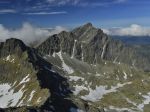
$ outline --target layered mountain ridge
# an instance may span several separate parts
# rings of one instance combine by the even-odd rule
[[[149,71],[149,68],[150,60],[147,59],[147,57],[142,56],[142,54],[137,53],[135,49],[127,46],[120,41],[116,40],[113,39],[105,34],[101,29],[97,29],[94,27],[93,27],[91,23],[89,23],[77,28],[70,32],[66,32],[64,31],[56,35],[54,35],[48,38],[47,40],[37,47],[37,48],[41,54],[48,55],[48,54],[51,55],[55,52],[59,52],[60,50],[70,55],[71,56],[73,56],[78,59],[89,63],[92,64],[100,63],[101,61],[102,60],[106,60],[121,63],[125,63],[130,65],[136,67],[143,69],[146,71]]]
[[[0,105],[1,111],[8,112],[18,112],[22,111],[29,112],[126,112],[149,112],[150,94],[150,89],[149,84],[150,80],[149,65],[149,61],[147,57],[141,54],[131,47],[126,45],[120,41],[115,40],[108,36],[100,29],[94,28],[90,22],[69,32],[64,31],[58,34],[51,36],[41,44],[35,48],[31,48],[25,45],[21,40],[15,39],[9,39],[2,43],[0,43],[0,81]]]
[[[0,108],[7,108],[5,109],[1,109],[1,111],[7,112],[11,111],[15,112],[26,111],[44,111],[52,111],[63,112],[70,111],[70,109],[74,109],[75,110],[78,108],[73,102],[69,96],[71,93],[68,86],[67,79],[63,77],[56,72],[51,70],[51,64],[47,62],[39,56],[37,55],[36,50],[28,47],[20,40],[11,38],[13,39],[9,39],[5,42],[1,43],[0,56],[0,69],[1,73],[0,96]],[[86,103],[86,102],[83,102],[83,108]],[[82,101],[79,102],[82,104]]]

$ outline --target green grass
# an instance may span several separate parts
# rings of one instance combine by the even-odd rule
[[[14,90],[14,93],[18,92],[23,86],[24,85],[25,85],[24,89],[23,90],[24,92],[22,97],[18,103],[19,104],[23,99],[23,104],[27,105],[36,106],[42,105],[47,99],[50,95],[49,90],[47,89],[42,89],[40,86],[39,82],[37,78],[37,71],[33,68],[32,64],[28,62],[28,56],[27,52],[24,52],[21,57],[19,57],[16,55],[15,54],[10,56],[11,58],[15,60],[14,63],[7,61],[3,58],[0,59],[0,70],[2,71],[1,74],[0,80],[0,84],[7,83],[11,85],[13,90]],[[23,80],[22,79],[26,77],[29,73],[30,74],[29,76],[30,80],[24,84],[18,84]],[[30,102],[28,101],[30,97],[31,92],[35,90],[36,91],[31,101]],[[41,97],[41,100],[38,104],[37,100]],[[9,105],[12,103],[10,102],[8,105]]]

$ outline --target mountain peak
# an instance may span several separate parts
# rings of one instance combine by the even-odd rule
[[[4,43],[3,41],[0,45],[1,50],[0,51],[0,57],[8,55],[14,53],[19,53],[24,52],[27,48],[27,47],[21,40],[13,38],[9,38],[11,39],[7,39]]]
[[[23,41],[20,40],[15,38],[9,38],[11,39],[7,39],[6,42],[7,43],[12,43],[16,44],[25,45],[23,42]]]
[[[93,27],[92,23],[89,22],[84,25],[83,26],[89,27]]]

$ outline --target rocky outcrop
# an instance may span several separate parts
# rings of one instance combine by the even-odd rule
[[[12,38],[13,39],[9,39],[4,42],[0,44],[0,71],[2,71],[0,74],[0,90],[2,90],[0,93],[1,96],[0,99],[4,97],[5,97],[5,100],[3,104],[0,101],[0,108],[2,108],[0,111],[5,112],[18,112],[22,111],[27,112],[60,112],[70,112],[72,108],[76,111],[77,110],[81,108],[84,110],[87,110],[86,104],[87,103],[80,100],[77,101],[79,102],[74,103],[74,99],[70,97],[72,93],[70,90],[69,85],[67,79],[60,74],[56,71],[51,70],[51,69],[53,65],[45,60],[41,57],[38,54],[36,50],[27,46],[20,40]],[[4,91],[5,92],[7,88],[3,88],[5,85],[10,87],[10,89],[5,95],[2,91]],[[93,108],[95,107],[90,107],[90,109],[94,109],[96,111],[94,112],[99,112],[99,109]],[[14,99],[17,94],[18,98]],[[80,103],[83,105],[78,105],[76,104]],[[9,94],[13,96],[8,96]],[[56,48],[55,46],[54,49]]]

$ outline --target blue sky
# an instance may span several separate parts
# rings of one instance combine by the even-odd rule
[[[49,27],[60,26],[73,27],[78,26],[87,22],[91,22],[96,26],[104,28],[119,27],[124,27],[128,26],[132,24],[138,24],[144,26],[150,26],[150,1],[148,0],[0,0],[0,24],[8,28],[14,28],[19,27],[25,22],[26,22],[42,27]]]

